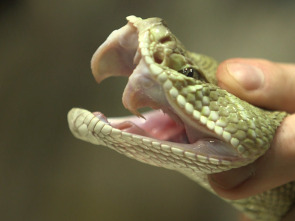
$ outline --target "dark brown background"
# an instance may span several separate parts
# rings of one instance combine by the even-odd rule
[[[78,106],[93,110],[101,110],[109,116],[128,114],[121,104],[121,96],[126,80],[118,78],[108,79],[99,86],[95,82],[91,74],[89,65],[92,54],[105,39],[111,31],[124,25],[126,16],[132,14],[146,18],[156,16],[164,18],[172,30],[190,50],[210,55],[221,61],[231,57],[261,57],[277,61],[294,62],[295,54],[295,1],[256,1],[214,0],[210,1],[194,0],[187,1],[83,0],[62,1],[58,0],[30,0],[24,1],[2,1],[0,10],[0,184],[0,220],[23,220],[27,221],[44,220],[98,220],[109,221],[168,220],[172,221],[185,220],[236,220],[236,212],[221,200],[203,190],[196,184],[178,173],[145,165],[129,159],[103,147],[95,146],[75,139],[69,132],[65,115],[71,107]]]

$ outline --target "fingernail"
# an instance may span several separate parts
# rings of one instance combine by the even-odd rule
[[[250,165],[246,166],[238,168],[223,172],[209,175],[210,183],[219,187],[220,188],[227,190],[232,189],[240,185],[250,178],[254,174],[254,170],[252,166],[253,165]]]
[[[263,85],[264,81],[264,76],[263,71],[259,68],[255,66],[247,64],[239,63],[229,63],[228,62],[227,67],[229,73],[243,88],[247,90],[254,90],[259,88]]]

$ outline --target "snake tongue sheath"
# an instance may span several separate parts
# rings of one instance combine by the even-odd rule
[[[179,41],[169,30],[160,18],[143,19],[133,16],[129,16],[127,25],[118,30],[113,31],[106,41],[98,48],[93,57],[91,63],[92,72],[98,83],[111,76],[124,76],[129,77],[122,99],[124,106],[137,116],[113,118],[107,118],[100,112],[92,113],[84,109],[74,108],[68,113],[68,120],[70,129],[77,138],[96,144],[106,146],[129,157],[145,163],[178,171],[186,175],[204,187],[211,191],[206,174],[215,173],[246,165],[257,159],[267,151],[277,128],[285,117],[287,113],[266,111],[253,106],[222,89],[217,86],[215,77],[217,62],[209,57],[187,51]],[[230,202],[237,208],[245,212],[249,216],[258,220],[278,220],[287,212],[295,197],[292,183],[249,198]],[[146,113],[140,114],[137,109],[148,106],[155,110]],[[279,205],[274,199],[279,199]]]

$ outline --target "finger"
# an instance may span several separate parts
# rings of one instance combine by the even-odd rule
[[[255,105],[269,109],[282,110],[289,112],[295,112],[295,65],[283,63],[276,63],[260,59],[245,59],[237,58],[235,59],[230,59],[223,62],[219,65],[217,73],[217,78],[220,86],[244,100],[245,100]]]
[[[295,168],[295,125],[295,115],[288,115],[278,129],[273,142],[269,150],[260,158],[253,163],[247,166],[216,174],[208,175],[209,181],[213,189],[221,196],[230,199],[239,199],[244,198],[261,193],[265,191],[295,180],[295,173],[293,168]]]
[[[295,219],[295,208],[294,207],[285,215],[287,216],[283,217],[282,221],[294,221]]]
[[[239,220],[242,221],[253,221],[251,219],[247,217],[243,214],[242,213]]]

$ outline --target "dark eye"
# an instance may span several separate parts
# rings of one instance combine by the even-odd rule
[[[201,73],[201,71],[200,73],[197,69],[190,67],[186,68],[185,68],[178,71],[180,73],[188,77],[189,77],[199,80],[205,80]]]

